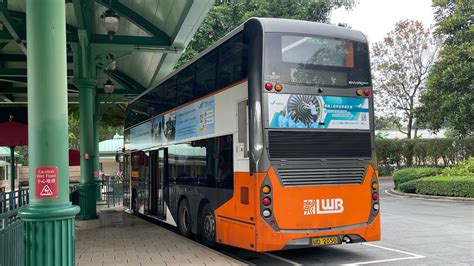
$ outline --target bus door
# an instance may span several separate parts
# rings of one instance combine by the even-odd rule
[[[158,150],[157,171],[156,189],[157,195],[156,194],[157,204],[157,216],[161,219],[166,219],[166,202],[168,202],[169,179],[168,174],[168,157],[167,148],[162,148]]]
[[[166,209],[165,203],[168,192],[168,169],[167,152],[167,148],[162,148],[150,152],[150,183],[149,187],[150,199],[149,197],[150,206],[148,214],[155,216],[161,219],[165,219]]]
[[[149,205],[150,207],[148,211],[148,214],[157,216],[158,191],[159,183],[159,178],[158,167],[159,163],[158,156],[158,150],[153,150],[155,151],[150,151],[150,169],[149,196],[150,194],[149,201]]]

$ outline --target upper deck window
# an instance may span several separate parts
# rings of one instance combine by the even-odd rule
[[[281,38],[282,47],[281,52],[283,62],[300,64],[321,65],[354,68],[353,56],[353,46],[351,42],[317,37],[291,36],[283,35]]]
[[[311,35],[305,35],[286,33],[267,33],[265,36],[265,55],[264,59],[265,71],[264,79],[266,80],[299,85],[319,85],[340,88],[367,86],[371,86],[369,57],[367,44],[350,40],[341,39]]]

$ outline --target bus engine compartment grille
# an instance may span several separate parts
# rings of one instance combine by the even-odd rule
[[[364,158],[371,157],[371,137],[370,132],[335,132],[321,131],[317,132],[305,131],[275,131],[273,130],[268,132],[268,143],[269,153],[271,160],[299,159],[322,158]]]
[[[335,168],[317,168],[279,169],[277,171],[283,186],[302,186],[321,185],[344,184],[361,184],[363,181],[365,167]]]

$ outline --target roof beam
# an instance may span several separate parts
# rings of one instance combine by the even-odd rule
[[[0,54],[0,61],[13,62],[26,62],[27,60],[27,59],[26,55],[22,54]],[[72,63],[73,61],[73,57],[71,56],[67,56],[67,61],[68,63]]]
[[[0,95],[5,94],[27,94],[27,88],[25,87],[0,87]],[[111,94],[118,95],[136,95],[138,94],[136,90],[134,89],[115,89],[113,93]],[[102,95],[106,95],[108,94],[104,92],[103,88],[99,88],[98,90],[97,88],[97,94]],[[77,92],[79,91],[72,91],[68,88],[69,94],[79,93]]]
[[[146,88],[136,81],[125,74],[119,70],[115,69],[116,70],[107,70],[105,71],[108,75],[119,83],[125,88],[129,88],[133,90],[135,94],[140,94],[146,90]]]
[[[26,46],[23,42],[23,38],[20,34],[19,32],[20,32],[19,28],[15,25],[9,13],[8,8],[8,0],[3,0],[3,3],[0,3],[0,20],[17,44],[25,55],[27,54]]]
[[[8,10],[8,12],[11,17],[22,21],[22,24],[26,25],[26,13],[20,12],[21,11]],[[77,28],[74,26],[67,24],[66,25],[66,31],[69,32],[73,33],[77,32]]]
[[[26,77],[27,75],[27,69],[19,68],[0,68],[0,78],[7,77]],[[67,70],[67,73],[68,77],[72,77],[73,75],[73,71],[71,70]]]
[[[96,0],[96,2],[105,7],[110,8],[120,15],[120,16],[124,17],[132,23],[155,38],[163,42],[167,46],[171,45],[171,37],[169,36],[163,31],[134,11],[126,6],[122,4],[118,1]]]
[[[2,100],[4,102],[11,103],[13,102],[12,97],[8,97],[8,96],[0,94],[0,100]]]

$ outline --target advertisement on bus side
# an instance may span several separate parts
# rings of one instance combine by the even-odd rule
[[[369,103],[367,98],[344,97],[338,96],[323,96],[299,94],[284,94],[268,93],[269,128],[304,128],[351,129],[369,129]]]
[[[156,117],[138,126],[131,128],[130,133],[130,149],[143,149],[172,142],[177,141],[214,134],[215,130],[215,100],[213,96],[193,103],[175,111],[170,112],[164,115]]]

